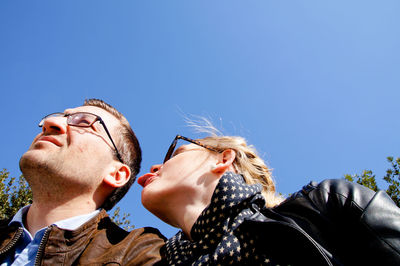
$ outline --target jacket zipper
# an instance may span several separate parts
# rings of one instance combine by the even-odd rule
[[[7,246],[7,247],[0,251],[0,255],[1,255],[9,251],[17,242],[21,236],[23,232],[23,228],[21,227],[19,227],[15,235],[8,245]]]
[[[37,266],[40,265],[40,261],[42,256],[43,256],[43,252],[51,230],[53,226],[51,224],[46,230],[42,238],[38,248],[37,254],[35,258],[35,264],[33,265]]]

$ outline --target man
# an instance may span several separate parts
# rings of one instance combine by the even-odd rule
[[[3,222],[0,228],[0,265],[115,265],[136,265],[153,264],[160,260],[159,249],[164,243],[163,237],[156,229],[148,228],[136,229],[129,233],[120,228],[112,222],[106,213],[122,198],[134,181],[140,168],[141,156],[140,146],[127,120],[113,107],[100,100],[92,99],[85,101],[83,106],[46,116],[39,124],[42,130],[33,141],[29,149],[20,159],[20,167],[33,192],[33,203],[21,209],[12,220]]]

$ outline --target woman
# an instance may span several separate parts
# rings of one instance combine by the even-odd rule
[[[285,200],[275,194],[275,189],[270,170],[252,147],[247,145],[244,139],[239,137],[209,137],[197,140],[187,138],[177,135],[169,149],[162,165],[154,165],[149,173],[140,177],[137,182],[143,186],[142,203],[150,211],[166,223],[183,230],[168,240],[162,251],[165,261],[171,265],[227,265],[231,264],[250,265],[264,264],[271,265],[400,265],[400,211],[384,192],[374,192],[362,186],[342,180],[327,180],[319,184],[311,183]],[[186,140],[190,143],[175,150],[178,139]]]

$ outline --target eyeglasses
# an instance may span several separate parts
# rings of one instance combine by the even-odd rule
[[[67,124],[71,126],[84,127],[90,127],[97,121],[101,122],[100,123],[104,128],[115,150],[116,154],[117,157],[120,162],[123,163],[122,158],[104,122],[101,117],[91,113],[85,112],[78,112],[70,114],[60,113],[62,112],[57,112],[48,115],[43,118],[42,119],[38,125],[39,127],[43,127],[45,120],[51,117],[67,117]]]
[[[169,148],[164,160],[164,163],[170,159],[176,147],[177,141],[180,139],[187,141],[205,148],[212,151],[217,152],[221,152],[216,149],[208,145],[200,143],[199,141],[193,139],[187,138],[183,136],[179,135],[177,135],[174,139]]]

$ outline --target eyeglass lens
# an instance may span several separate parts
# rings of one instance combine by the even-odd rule
[[[67,123],[70,125],[82,127],[90,127],[94,122],[98,120],[98,117],[95,115],[87,113],[76,113],[68,116],[68,118]]]
[[[53,117],[67,117],[67,124],[74,126],[85,127],[89,127],[95,122],[99,119],[96,115],[88,113],[78,112],[79,113],[70,114],[58,113],[54,113],[46,116],[40,121],[39,126],[39,128],[43,126],[46,119]]]

